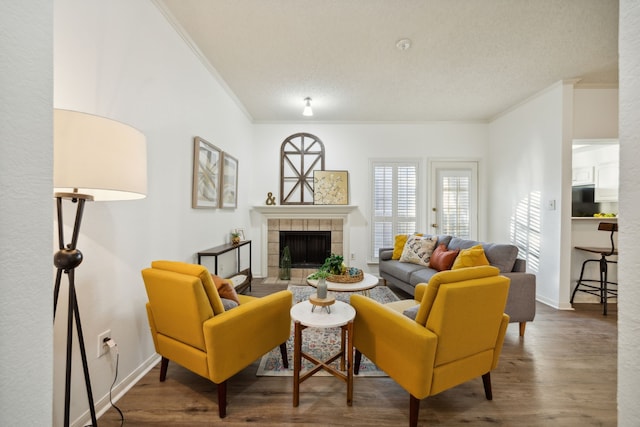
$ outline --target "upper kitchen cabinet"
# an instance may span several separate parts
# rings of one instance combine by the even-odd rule
[[[595,170],[595,183],[594,202],[618,202],[619,172],[619,147],[617,144],[603,147],[598,151],[599,155]]]
[[[619,147],[618,140],[576,140],[573,144],[573,155],[572,186],[594,185],[594,202],[617,202],[618,196]]]

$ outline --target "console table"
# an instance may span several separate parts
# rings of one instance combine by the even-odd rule
[[[248,288],[251,292],[251,283],[252,279],[251,266],[251,255],[252,251],[251,244],[251,240],[245,240],[236,244],[228,243],[224,244],[201,251],[197,253],[198,259],[198,264],[201,264],[202,257],[210,256],[214,257],[214,274],[218,275],[218,256],[228,252],[235,251],[237,252],[237,273],[227,278],[232,281],[235,289],[240,293],[244,292]],[[242,269],[240,267],[241,265],[240,248],[245,246],[248,245],[249,253],[249,264],[248,268]]]

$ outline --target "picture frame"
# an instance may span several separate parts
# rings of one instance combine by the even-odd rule
[[[222,150],[200,137],[194,137],[193,171],[192,208],[218,208],[220,204],[220,198],[222,155]]]
[[[222,153],[221,192],[221,196],[220,203],[222,208],[236,208],[237,206],[238,172],[239,161],[236,158],[225,152]]]
[[[313,178],[314,186],[314,205],[347,205],[349,200],[348,187],[348,171],[326,170],[315,170]]]
[[[245,241],[246,240],[245,236],[244,229],[240,228],[236,228],[235,232],[238,233],[239,237],[241,241]]]

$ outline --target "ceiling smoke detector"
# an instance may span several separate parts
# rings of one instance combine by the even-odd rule
[[[399,50],[404,51],[408,50],[411,47],[412,43],[410,39],[404,38],[406,39],[401,39],[397,41],[396,46]]]

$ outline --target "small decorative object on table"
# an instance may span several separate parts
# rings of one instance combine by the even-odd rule
[[[241,240],[241,236],[239,232],[237,231],[235,231],[231,233],[231,240],[232,244],[239,244]]]
[[[320,273],[329,273],[323,276],[327,280],[334,283],[356,283],[362,281],[364,277],[362,270],[354,267],[347,267],[344,263],[343,255],[332,254],[326,258],[324,263],[317,272],[308,277],[311,279],[320,279]]]
[[[314,311],[316,306],[324,307],[327,312],[330,313],[330,308],[329,306],[335,303],[335,297],[328,297],[327,293],[327,289],[326,278],[330,276],[330,272],[323,270],[319,270],[312,276],[318,280],[317,289],[316,295],[309,296],[309,300],[312,305],[312,311]]]
[[[362,270],[354,267],[350,267],[345,270],[342,274],[329,276],[327,279],[328,280],[335,283],[356,283],[362,281],[364,277]]]

